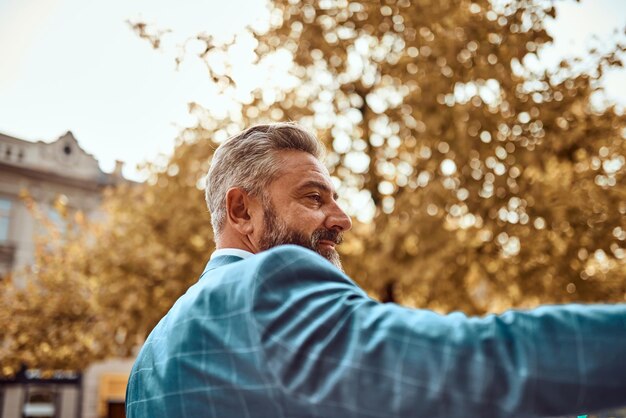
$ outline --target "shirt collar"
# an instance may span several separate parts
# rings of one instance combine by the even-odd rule
[[[214,259],[221,256],[233,256],[241,258],[245,260],[246,259],[253,256],[254,254],[250,252],[244,250],[233,248],[221,248],[223,249],[218,249],[214,251],[210,257],[210,261]]]

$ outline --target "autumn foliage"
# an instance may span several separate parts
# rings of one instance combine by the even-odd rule
[[[250,29],[226,42],[201,33],[193,41],[204,46],[196,59],[203,60],[212,79],[230,105],[228,113],[219,117],[196,103],[189,106],[199,125],[181,132],[177,148],[167,163],[148,165],[149,181],[139,186],[122,186],[106,194],[103,223],[84,223],[80,232],[38,253],[38,272],[27,291],[13,288],[1,292],[0,326],[8,331],[0,348],[6,373],[19,364],[56,367],[82,367],[95,357],[129,354],[188,286],[196,280],[215,245],[201,187],[213,151],[223,139],[256,122],[294,120],[314,130],[329,148],[327,164],[336,180],[343,206],[356,218],[354,230],[341,248],[345,268],[373,297],[414,307],[479,314],[546,303],[583,302],[617,302],[626,300],[626,185],[625,181],[626,117],[603,99],[600,77],[609,67],[620,66],[625,47],[617,42],[608,52],[590,51],[585,61],[564,62],[556,69],[542,70],[536,53],[551,40],[543,25],[554,13],[550,4],[539,1],[398,0],[386,2],[334,0],[272,1],[269,26]],[[241,94],[242,77],[225,53],[241,42],[252,39],[255,54],[250,71],[266,66],[273,57],[288,57],[289,65],[282,85],[257,84]],[[39,322],[16,318],[32,318],[50,298],[55,301]],[[157,47],[145,24],[137,23],[133,28]],[[44,350],[54,336],[54,350]],[[49,297],[30,297],[45,291]]]

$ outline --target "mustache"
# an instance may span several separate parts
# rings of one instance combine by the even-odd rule
[[[343,241],[343,233],[333,229],[327,229],[319,229],[313,232],[311,239],[312,243],[316,246],[318,245],[320,241],[328,241],[332,242],[336,245],[340,245]]]

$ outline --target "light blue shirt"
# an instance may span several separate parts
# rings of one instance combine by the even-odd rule
[[[254,254],[245,250],[233,248],[224,248],[222,249],[216,249],[210,257],[210,261],[214,259],[221,256],[234,256],[242,259],[246,259],[253,256]]]

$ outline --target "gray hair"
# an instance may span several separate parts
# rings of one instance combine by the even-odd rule
[[[277,123],[275,124],[264,124],[253,126],[228,139],[218,147],[213,156],[207,177],[205,195],[208,208],[210,212],[215,239],[219,238],[224,226],[226,218],[226,193],[233,187],[240,187],[253,196],[265,197],[263,190],[279,175],[280,169],[277,159],[277,152],[283,150],[294,150],[309,153],[319,160],[324,158],[324,148],[316,137],[295,123]]]

